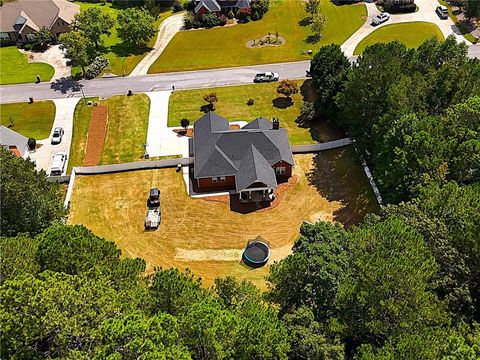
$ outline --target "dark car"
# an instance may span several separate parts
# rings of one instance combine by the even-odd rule
[[[150,190],[149,197],[147,201],[147,206],[150,208],[155,208],[160,206],[160,190],[157,188],[151,188]]]

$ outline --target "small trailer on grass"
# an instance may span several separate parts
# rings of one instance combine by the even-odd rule
[[[150,190],[149,197],[147,201],[147,208],[148,208],[144,223],[144,230],[154,230],[158,228],[160,224],[161,220],[160,199],[160,192],[158,188],[151,188]]]

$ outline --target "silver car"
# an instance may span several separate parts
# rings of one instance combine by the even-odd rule
[[[378,25],[389,20],[390,16],[388,13],[383,12],[383,13],[378,14],[377,16],[373,18],[372,23],[374,25]]]
[[[51,144],[60,144],[63,136],[64,132],[63,128],[59,127],[56,127],[53,131],[51,140]]]

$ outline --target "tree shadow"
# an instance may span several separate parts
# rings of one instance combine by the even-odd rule
[[[123,57],[127,57],[133,55],[142,55],[151,51],[152,49],[151,47],[145,46],[141,46],[124,43],[119,43],[114,45],[110,46],[109,50],[115,54],[116,56]]]
[[[200,107],[200,111],[204,113],[207,113],[211,111],[214,111],[214,108],[212,104],[205,104]]]
[[[305,43],[311,44],[315,44],[319,42],[321,38],[322,37],[316,34],[314,35],[310,35],[305,39]]]
[[[57,79],[53,82],[50,83],[50,88],[55,91],[59,91],[63,94],[65,94],[70,91],[71,92],[79,92],[83,86],[82,84],[81,84],[76,80],[70,77],[66,78],[62,77],[61,79]]]
[[[311,22],[312,18],[309,16],[306,17],[302,19],[298,22],[298,25],[303,27],[308,26]]]
[[[330,202],[337,202],[341,203],[341,207],[333,212],[334,220],[340,222],[347,227],[361,222],[367,213],[374,213],[379,211],[379,207],[374,196],[357,155],[352,146],[319,152],[313,158],[314,166],[307,175],[308,180],[310,185],[314,186],[318,192]]]
[[[272,105],[277,108],[281,109],[285,109],[293,105],[293,101],[292,100],[285,97],[278,97],[272,100]]]

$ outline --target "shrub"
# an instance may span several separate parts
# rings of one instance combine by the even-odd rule
[[[109,61],[106,57],[102,56],[97,56],[94,60],[92,64],[88,67],[85,75],[87,79],[92,79],[96,77],[109,65]]]
[[[236,16],[235,15],[231,9],[228,13],[227,17],[229,18],[227,19],[232,19]]]
[[[186,118],[182,118],[180,122],[180,124],[185,130],[186,131],[190,123],[190,121]]]
[[[255,105],[254,104],[254,99],[251,98],[247,100],[246,104],[249,106]]]
[[[33,46],[32,44],[25,44],[24,49],[27,50],[32,50]]]
[[[268,12],[269,8],[269,0],[252,0],[251,5],[251,9],[252,13],[258,12],[259,19],[262,19],[265,13]]]
[[[174,12],[178,12],[183,10],[184,8],[182,4],[179,0],[175,0],[173,4],[172,11]]]
[[[305,101],[302,105],[300,114],[296,121],[300,123],[301,124],[307,124],[311,122],[315,117],[316,113],[315,107],[313,102],[311,102]]]
[[[242,12],[238,12],[236,17],[238,21],[238,22],[243,23],[248,23],[250,20],[250,16],[246,13]]]
[[[251,19],[254,21],[260,20],[260,17],[258,11],[255,11],[252,16]]]
[[[29,138],[27,142],[30,152],[31,151],[35,150],[36,146],[36,140],[33,138]]]
[[[213,13],[207,13],[202,16],[202,21],[203,25],[207,28],[211,28],[212,27],[221,25],[221,21],[219,17]]]
[[[194,15],[190,12],[188,12],[184,15],[183,20],[183,24],[185,29],[191,29],[193,26],[194,28],[195,19]]]
[[[416,5],[413,3],[409,3],[411,4],[395,4],[388,8],[386,6],[385,9],[391,13],[408,13],[415,12],[416,10]]]

